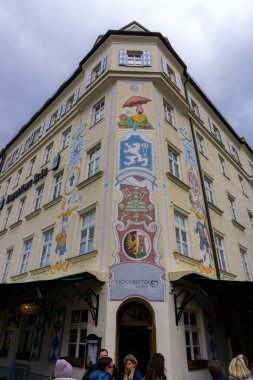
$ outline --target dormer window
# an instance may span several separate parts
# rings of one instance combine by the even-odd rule
[[[87,87],[94,81],[106,70],[107,60],[107,56],[103,56],[101,59],[101,61],[92,68],[87,71],[86,83],[86,87]]]
[[[151,55],[150,50],[146,50],[136,51],[132,50],[120,49],[119,52],[119,65],[124,66],[129,66],[150,67],[151,65]]]

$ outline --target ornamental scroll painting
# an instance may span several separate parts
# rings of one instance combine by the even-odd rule
[[[205,209],[204,209],[199,176],[198,171],[197,163],[193,146],[192,138],[189,132],[185,127],[180,127],[181,138],[185,159],[187,166],[187,173],[188,181],[190,188],[189,194],[190,210],[196,217],[196,223],[194,229],[194,234],[198,237],[199,241],[199,267],[202,273],[206,274],[210,276],[215,276],[214,261],[209,242],[210,240],[209,233],[207,225]]]
[[[115,209],[115,220],[113,226],[113,230],[115,241],[115,250],[113,254],[115,261],[114,265],[110,269],[110,300],[122,300],[129,296],[140,296],[146,299],[154,301],[165,301],[165,276],[164,269],[159,262],[161,257],[157,246],[161,228],[160,224],[157,220],[157,206],[152,197],[156,190],[156,178],[154,175],[153,152],[153,144],[144,136],[137,134],[133,134],[118,142],[119,150],[119,155],[118,174],[116,178],[116,188],[119,194],[119,201],[116,202]]]
[[[78,209],[81,201],[81,196],[78,196],[76,192],[76,187],[79,181],[80,169],[82,161],[82,155],[84,144],[84,137],[83,137],[86,124],[81,124],[78,129],[72,137],[73,142],[71,147],[70,156],[67,166],[67,173],[64,185],[64,193],[61,205],[61,213],[56,217],[59,221],[56,228],[57,232],[55,237],[56,243],[51,255],[51,273],[53,274],[59,271],[66,271],[68,266],[66,260],[68,252],[67,251],[67,240],[68,236],[67,231],[70,224],[73,213]]]

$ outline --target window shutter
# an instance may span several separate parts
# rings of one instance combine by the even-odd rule
[[[101,60],[100,67],[100,74],[104,72],[106,70],[107,60],[107,56],[103,56]]]
[[[77,102],[79,96],[80,88],[79,88],[75,90],[74,95],[72,106],[74,106]]]
[[[66,109],[67,101],[65,100],[61,107],[61,112],[60,116],[62,117],[65,113]]]
[[[125,49],[120,49],[119,52],[119,65],[126,65],[127,63],[127,50]]]
[[[175,72],[175,80],[177,88],[180,89],[181,85],[181,78],[179,73],[177,72]]]
[[[224,137],[222,131],[220,131],[220,136],[222,144],[225,145]]]
[[[41,346],[44,328],[44,314],[39,314],[41,315],[37,315],[35,327],[33,337],[30,355],[30,359],[33,360],[39,360],[40,356]]]
[[[48,118],[48,119],[46,127],[46,132],[50,127],[52,117],[51,114]]]
[[[144,50],[143,53],[143,58],[144,66],[147,67],[151,67],[151,54],[150,50]]]
[[[208,117],[208,119],[210,130],[213,135],[215,135],[215,129],[214,131],[213,120],[212,119]]]
[[[48,360],[51,364],[56,362],[56,360],[60,358],[60,353],[62,341],[62,337],[64,328],[65,310],[66,309],[58,308],[60,309],[56,309],[54,317],[54,319],[52,327],[52,334],[50,346],[49,356]]]
[[[88,70],[87,74],[86,83],[86,87],[88,87],[90,85],[92,77],[92,73],[91,70]]]
[[[162,69],[164,73],[167,77],[169,77],[168,68],[167,66],[167,62],[165,58],[163,56],[162,58]]]
[[[60,119],[61,113],[61,105],[58,109],[57,114],[55,120],[56,121],[58,121]]]
[[[232,143],[228,138],[227,142],[228,140],[228,145],[230,153],[234,158],[234,153]]]
[[[205,123],[204,122],[204,115],[202,107],[199,105],[198,104],[199,115],[201,122]]]

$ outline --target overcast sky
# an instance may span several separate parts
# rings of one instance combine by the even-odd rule
[[[253,135],[252,131],[253,119],[253,0],[88,0],[0,0],[0,149],[4,147],[19,130],[71,74],[77,67],[79,63],[92,47],[98,35],[103,34],[109,29],[118,29],[135,20],[151,31],[160,32],[169,39],[173,47],[186,64],[190,73],[240,137],[244,136],[253,149]]]

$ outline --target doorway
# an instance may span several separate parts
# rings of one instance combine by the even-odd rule
[[[153,319],[149,309],[141,303],[137,302],[132,302],[124,305],[120,310],[118,314],[117,339],[117,364],[120,371],[124,371],[124,359],[127,354],[132,354],[137,358],[138,362],[137,368],[140,370],[143,376],[145,375],[150,356],[155,350],[155,343]]]

